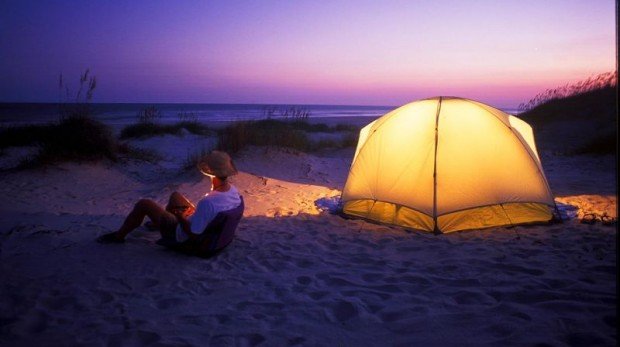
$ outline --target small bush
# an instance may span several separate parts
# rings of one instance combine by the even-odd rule
[[[143,138],[156,136],[160,136],[168,134],[173,135],[177,135],[181,133],[182,129],[184,129],[193,134],[200,135],[208,135],[210,132],[209,128],[202,124],[197,122],[179,122],[179,123],[168,125],[153,123],[137,123],[129,125],[122,129],[120,136],[121,139],[138,138]]]
[[[313,142],[308,136],[307,132],[334,132],[335,130],[324,124],[312,124],[302,121],[292,121],[269,119],[265,119],[257,121],[250,121],[236,122],[227,127],[220,130],[218,148],[224,150],[232,152],[237,152],[250,145],[261,146],[271,146],[292,148],[302,151],[312,151],[327,148],[339,148],[353,146],[357,145],[357,133],[346,134],[342,140],[338,140],[330,139]]]
[[[161,118],[161,112],[154,106],[150,106],[145,108],[138,112],[137,116],[139,124],[140,123],[146,124],[150,124],[154,123]]]
[[[117,155],[118,145],[109,127],[88,117],[80,116],[64,118],[60,123],[49,128],[37,159],[43,163],[50,163],[60,161],[90,161],[104,159],[117,160]]]
[[[283,106],[266,106],[263,110],[263,118],[269,119],[274,118],[282,118],[286,120],[299,121],[304,121],[308,119],[311,114],[307,109],[295,106]]]
[[[157,123],[157,120],[161,118],[161,113],[153,106],[144,109],[137,114],[137,123],[129,125],[122,129],[120,136],[121,139],[137,138],[141,138],[166,135],[166,134],[177,135],[181,133],[182,129],[186,129],[188,132],[199,135],[206,135],[210,132],[208,127],[197,121],[196,116],[192,113],[179,113],[179,117],[180,121],[174,124],[166,125]]]
[[[353,132],[357,133],[361,130],[360,127],[354,126],[356,125],[346,124],[338,124],[333,128],[335,132],[336,131],[340,132],[345,131]]]
[[[197,116],[195,113],[191,112],[181,112],[183,113],[178,113],[178,117],[180,122],[197,122]]]
[[[295,129],[290,125],[285,122],[269,119],[264,120],[236,122],[231,125],[224,128],[219,131],[219,139],[218,148],[232,152],[237,152],[249,145],[286,147],[301,150],[309,150],[310,146],[310,142],[305,132]]]
[[[133,124],[127,126],[121,130],[120,137],[121,139],[138,138],[150,137],[154,136],[158,136],[166,134],[177,134],[179,129],[168,126],[152,123],[148,123],[141,122]]]

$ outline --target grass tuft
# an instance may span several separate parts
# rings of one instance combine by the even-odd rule
[[[604,89],[617,86],[617,71],[592,76],[585,80],[555,88],[545,90],[544,92],[538,94],[526,103],[519,104],[519,110],[525,112],[529,111],[541,105],[551,102],[555,100],[564,99],[598,90]]]
[[[357,145],[357,127],[341,126],[335,128],[331,128],[325,124],[312,124],[302,120],[296,119],[292,121],[271,119],[264,119],[256,121],[246,121],[236,122],[224,128],[219,131],[219,137],[218,148],[227,151],[234,153],[239,151],[248,146],[270,146],[290,148],[306,152],[314,151],[326,148],[341,148]],[[312,141],[308,134],[314,132],[349,132],[340,140],[330,139],[316,142]]]
[[[120,136],[121,139],[139,138],[143,138],[166,135],[166,134],[175,135],[181,134],[183,129],[193,134],[200,135],[207,135],[211,132],[208,127],[198,121],[194,114],[182,113],[179,114],[179,123],[167,125],[156,122],[161,118],[161,113],[155,107],[151,106],[140,111],[137,116],[138,122],[130,125],[122,129]]]
[[[306,151],[310,149],[310,141],[306,133],[293,127],[287,122],[270,119],[256,121],[246,121],[236,122],[220,130],[218,148],[231,152],[237,152],[250,145],[286,147]]]
[[[51,126],[46,135],[37,159],[43,163],[51,163],[59,161],[94,161],[104,159],[117,160],[118,144],[109,127],[102,123],[85,116],[72,116],[62,119],[59,124]]]

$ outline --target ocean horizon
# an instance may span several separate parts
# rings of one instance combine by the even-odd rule
[[[286,111],[294,110],[306,112],[309,118],[344,117],[379,117],[400,106],[327,105],[285,104],[225,104],[203,103],[90,103],[91,113],[94,118],[107,124],[116,125],[132,124],[138,121],[138,113],[148,107],[154,107],[160,112],[157,121],[164,123],[172,123],[186,119],[196,120],[200,122],[217,121],[234,121],[255,120],[267,118],[281,118],[292,117]],[[5,126],[48,123],[58,121],[60,117],[60,103],[0,103],[0,126]],[[499,108],[504,112],[516,115],[519,111],[515,108]]]

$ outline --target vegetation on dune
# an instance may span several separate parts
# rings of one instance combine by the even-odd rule
[[[266,112],[267,118],[261,120],[236,122],[222,129],[218,133],[219,140],[218,148],[232,153],[237,152],[248,146],[270,146],[291,148],[303,151],[314,151],[327,148],[341,148],[355,146],[357,142],[357,133],[359,129],[353,126],[339,124],[335,127],[330,127],[325,124],[308,123],[309,112],[294,109],[280,112],[285,115],[277,119],[271,118],[275,112],[271,108]],[[339,139],[313,141],[308,134],[317,132],[331,133],[340,132],[346,133]]]
[[[96,121],[85,115],[76,115],[62,119],[59,124],[49,126],[47,136],[42,144],[37,160],[43,163],[51,163],[59,161],[91,161],[103,159],[117,160],[117,155],[119,151],[119,145],[114,137],[110,128],[101,122]]]
[[[610,72],[595,76],[571,85],[567,85],[541,93],[527,103],[521,105],[521,109],[526,110],[518,116],[533,126],[536,133],[545,130],[553,136],[553,141],[566,141],[565,154],[615,154],[617,149],[617,72]],[[572,126],[564,126],[568,122],[577,122]]]
[[[589,78],[585,80],[555,88],[549,89],[537,95],[526,103],[519,104],[519,111],[526,112],[532,110],[539,106],[549,103],[555,100],[563,100],[575,96],[606,89],[609,88],[615,88],[617,85],[617,71],[600,74]]]
[[[191,133],[199,135],[206,135],[210,133],[208,127],[198,121],[196,116],[192,113],[180,113],[178,122],[174,124],[162,124],[158,122],[161,117],[161,113],[153,105],[140,111],[137,116],[138,122],[122,129],[120,136],[121,139],[140,138],[159,136],[168,134],[175,135],[181,134],[184,129]]]
[[[120,147],[108,126],[91,118],[90,102],[97,84],[95,76],[90,76],[88,68],[80,77],[79,86],[74,98],[72,97],[68,86],[64,83],[62,74],[59,79],[59,89],[60,95],[65,91],[65,98],[59,100],[60,121],[56,124],[51,124],[38,127],[33,133],[36,137],[31,138],[40,148],[39,153],[32,163],[39,164],[46,164],[61,161],[91,161],[103,159],[117,160]],[[20,129],[14,129],[18,134]]]
[[[250,121],[244,121],[236,122],[220,130],[218,134],[219,138],[218,147],[223,150],[230,152],[237,152],[250,145],[263,146],[271,146],[286,147],[301,150],[308,150],[310,147],[310,139],[306,133],[293,127],[292,124],[282,121],[267,119],[268,120]]]
[[[89,76],[89,69],[80,76],[78,89],[74,97],[60,74],[59,81],[59,120],[53,123],[41,125],[29,125],[18,127],[8,127],[0,130],[0,149],[18,146],[39,146],[39,152],[32,158],[23,162],[21,168],[31,168],[53,163],[67,161],[96,161],[104,159],[115,161],[121,156],[150,161],[156,160],[156,155],[148,151],[138,150],[118,142],[114,136],[110,127],[92,118],[91,113],[90,102],[97,84],[95,76]]]

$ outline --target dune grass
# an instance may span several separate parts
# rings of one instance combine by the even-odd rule
[[[527,112],[543,105],[551,103],[556,100],[565,100],[575,96],[583,95],[588,93],[617,87],[617,71],[599,74],[591,77],[584,80],[558,87],[545,90],[544,92],[538,94],[527,102],[519,105],[519,110],[523,112]]]
[[[567,142],[565,154],[617,154],[617,72],[605,74],[579,82],[571,86],[558,87],[558,91],[548,91],[541,94],[530,102],[531,108],[520,114],[519,117],[529,123],[536,132],[546,128],[555,138],[550,140],[561,141],[567,137],[579,139],[581,141]],[[576,122],[577,125],[566,128],[562,125],[568,122]],[[547,99],[541,96],[547,95]]]
[[[150,161],[158,160],[156,153],[145,150],[140,150],[119,142],[114,135],[110,127],[91,117],[90,101],[97,84],[95,76],[90,76],[88,68],[80,77],[77,91],[74,97],[71,93],[61,74],[59,80],[59,121],[41,125],[14,126],[0,129],[0,150],[10,147],[29,146],[36,146],[40,149],[35,156],[22,162],[18,168],[35,168],[59,162],[87,162],[103,160],[117,161],[121,157]]]
[[[39,146],[39,153],[26,165],[31,167],[65,161],[94,161],[104,159],[117,160],[119,153],[122,149],[117,142],[108,126],[83,115],[74,115],[63,118],[57,123],[42,125],[31,125],[20,127],[8,127],[0,131],[0,148],[20,146]]]
[[[211,133],[210,129],[205,125],[199,122],[194,114],[182,113],[179,114],[179,121],[173,124],[162,124],[158,122],[161,117],[161,112],[154,107],[150,106],[140,111],[137,115],[137,122],[122,129],[120,135],[120,139],[143,138],[166,135],[166,134],[175,135],[181,134],[183,130],[196,135],[207,135]]]
[[[246,121],[236,122],[222,129],[218,133],[219,140],[218,145],[219,149],[234,153],[239,151],[248,146],[270,146],[290,148],[306,152],[316,151],[321,149],[330,148],[342,148],[356,145],[358,128],[346,125],[340,125],[332,128],[325,124],[313,124],[303,120],[295,120],[291,121],[287,120],[264,119],[255,121]],[[329,133],[338,132],[349,132],[340,140],[329,140],[313,141],[308,134],[314,132],[325,132]]]
[[[200,135],[206,135],[210,133],[210,130],[203,124],[196,122],[178,122],[173,124],[141,123],[132,124],[122,129],[120,136],[121,139],[141,138],[145,138],[164,135],[168,134],[173,135],[178,135],[182,133],[183,129],[190,133]]]

